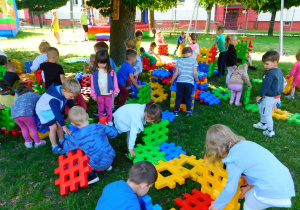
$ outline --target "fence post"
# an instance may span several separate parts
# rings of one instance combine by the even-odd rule
[[[294,8],[291,24],[290,30],[290,34],[291,36],[291,32],[294,18],[295,10]]]

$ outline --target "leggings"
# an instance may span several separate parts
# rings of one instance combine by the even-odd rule
[[[129,97],[129,93],[126,87],[125,86],[121,86],[119,83],[118,86],[120,90],[120,92],[115,100],[118,104],[119,102],[120,95],[122,95],[121,101],[120,102],[120,106],[123,106],[128,98]]]
[[[108,95],[103,95],[97,96],[98,107],[98,111],[99,119],[103,117],[104,111],[104,107],[105,109],[107,114],[108,120],[108,122],[112,122],[112,94]]]
[[[21,128],[22,134],[26,142],[31,142],[32,140],[29,134],[29,130],[30,131],[35,143],[40,143],[40,139],[38,135],[37,128],[35,122],[34,117],[30,117],[22,116],[14,119],[14,120],[19,126]]]
[[[243,85],[239,84],[229,84],[228,87],[229,90],[232,90],[231,97],[230,101],[233,102],[234,102],[234,98],[235,99],[235,103],[239,103],[240,101],[241,96],[243,89]]]

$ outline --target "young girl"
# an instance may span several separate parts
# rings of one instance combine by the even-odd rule
[[[37,147],[47,144],[45,140],[40,140],[37,130],[34,117],[36,104],[40,97],[39,93],[34,93],[32,88],[28,87],[24,84],[20,84],[17,88],[17,93],[20,95],[15,101],[11,108],[11,115],[12,117],[19,126],[21,128],[22,134],[25,140],[25,147],[28,148],[32,148],[33,141],[32,140],[29,134],[29,130],[30,131],[34,140],[35,144],[34,146]]]
[[[294,99],[295,88],[299,86],[300,82],[300,51],[298,51],[296,55],[296,59],[297,61],[293,66],[291,71],[287,77],[286,75],[286,79],[288,79],[292,77],[292,76],[294,77],[293,80],[292,86],[291,88],[290,95],[286,96],[286,98],[290,99]],[[297,94],[300,96],[300,93]]]
[[[39,68],[40,64],[44,62],[48,59],[47,56],[47,52],[50,46],[50,45],[47,41],[43,40],[40,44],[39,46],[39,50],[41,54],[34,59],[32,63],[32,66],[30,67],[31,71],[37,71]]]
[[[225,49],[227,49],[226,58],[226,64],[228,68],[228,73],[226,77],[226,84],[228,84],[230,77],[232,73],[237,66],[237,55],[236,50],[234,46],[235,46],[237,41],[237,37],[232,35],[227,35],[225,41],[226,41],[225,45]]]
[[[113,125],[112,120],[112,97],[117,97],[119,91],[116,73],[112,68],[110,64],[110,59],[107,51],[97,51],[94,65],[94,69],[96,69],[92,72],[91,81],[91,94],[92,98],[98,102],[98,115],[100,120],[103,116],[104,112],[104,106],[106,111],[108,119],[108,125],[111,126]]]
[[[54,30],[54,35],[57,40],[57,44],[60,44],[59,28],[59,19],[58,19],[56,11],[53,11],[53,17],[52,21],[51,26]]]
[[[133,150],[138,133],[142,132],[144,130],[144,126],[146,122],[151,123],[155,123],[162,118],[162,110],[160,106],[153,103],[155,102],[151,99],[145,104],[128,104],[121,107],[113,113],[115,126],[119,134],[120,133],[127,132],[127,143],[128,149],[132,158],[136,155]]]
[[[221,124],[217,124],[210,127],[206,136],[206,158],[210,163],[214,163],[217,161],[222,161],[226,166],[228,176],[226,185],[217,199],[213,202],[209,208],[211,210],[223,209],[226,205],[236,193],[238,184],[240,178],[244,173],[246,181],[246,186],[241,187],[241,192],[240,199],[245,197],[244,210],[256,210],[265,209],[271,207],[291,207],[291,197],[295,197],[294,183],[288,168],[283,165],[271,152],[259,145],[253,142],[245,140],[243,137],[237,135],[227,126]]]
[[[187,47],[190,47],[193,51],[193,53],[192,58],[197,59],[197,55],[201,53],[200,52],[199,46],[197,42],[197,37],[199,36],[195,33],[191,33],[189,36],[189,41],[192,42],[188,44]]]
[[[246,82],[246,84],[250,87],[252,87],[250,81],[249,82],[249,77],[247,73],[247,68],[248,68],[247,64],[244,64],[235,69],[232,73],[229,81],[228,82],[228,89],[231,90],[232,90],[230,102],[228,103],[233,104],[235,98],[235,104],[236,106],[240,106],[243,104],[239,102],[242,94],[243,88],[243,83]]]
[[[88,71],[92,72],[93,70],[93,65],[95,61],[95,56],[96,56],[95,54],[91,54],[90,56],[90,60],[84,62],[84,68],[83,73],[85,73],[85,75]],[[87,69],[87,64],[89,64],[89,66]]]

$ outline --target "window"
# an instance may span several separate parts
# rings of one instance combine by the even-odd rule
[[[157,19],[156,24],[162,24],[162,21],[158,20]]]
[[[78,0],[73,0],[73,6],[77,6],[78,4]]]
[[[178,3],[180,5],[184,5],[185,4],[185,0],[179,0]]]
[[[284,22],[284,26],[290,26],[290,22]]]
[[[179,20],[175,21],[172,22],[177,25],[178,23],[179,25]]]

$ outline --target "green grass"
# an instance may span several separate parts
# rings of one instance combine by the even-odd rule
[[[49,140],[46,147],[35,149],[26,149],[21,135],[13,136],[0,133],[0,137],[2,145],[0,149],[0,209],[17,209],[21,208],[32,209],[94,209],[105,185],[118,180],[127,178],[132,162],[124,157],[126,146],[126,135],[122,134],[110,141],[117,154],[113,164],[113,170],[109,172],[99,173],[100,178],[99,182],[86,188],[80,189],[76,192],[72,192],[67,196],[60,196],[59,187],[54,185],[54,181],[59,177],[53,173],[58,164],[58,156],[51,153]],[[206,132],[210,126],[219,123],[227,125],[240,135],[247,139],[258,143],[269,150],[284,164],[289,168],[293,177],[296,189],[300,188],[300,160],[299,125],[287,123],[288,122],[274,119],[276,137],[270,138],[263,136],[261,132],[253,128],[252,124],[259,121],[259,115],[247,111],[242,107],[230,106],[227,101],[222,101],[220,105],[210,106],[201,104],[197,101],[195,105],[195,110],[193,116],[186,118],[182,113],[168,127],[170,131],[168,142],[172,142],[183,147],[188,155],[194,155],[198,158],[203,158],[205,151],[204,145]],[[82,71],[82,63],[74,64],[63,64],[62,59],[77,56],[89,56],[93,51],[94,42],[84,43],[73,43],[69,42],[82,39],[81,30],[75,33],[66,30],[63,36],[62,45],[55,45],[55,40],[49,31],[27,31],[20,31],[18,38],[10,38],[1,42],[1,46],[10,58],[18,59],[24,67],[25,61],[30,61],[38,55],[38,45],[44,38],[60,50],[60,62],[66,72],[75,72]],[[181,186],[177,185],[175,189],[164,188],[159,191],[152,187],[148,193],[152,198],[154,203],[159,203],[165,210],[175,206],[174,199],[179,197],[195,188],[200,188],[200,184],[187,179],[185,184]],[[278,48],[278,37],[257,36],[253,41],[254,49],[253,58],[254,65],[258,67],[257,71],[248,70],[250,78],[262,78],[263,66],[261,59],[261,55],[268,50]],[[283,70],[285,75],[289,72],[295,60],[295,55],[299,48],[296,44],[300,38],[284,37],[284,48],[290,51],[280,60],[279,67]],[[294,100],[288,100],[282,97],[282,109],[295,113],[300,111],[299,96]],[[198,43],[202,47],[210,47],[213,43],[211,36],[199,35]],[[170,39],[169,34],[164,34],[172,54],[175,47],[177,36],[173,35]],[[249,103],[254,103],[261,85],[254,84]],[[224,86],[225,78],[218,80],[213,76],[208,82],[213,86]],[[294,209],[300,209],[300,199],[297,191],[297,197],[292,199]],[[97,109],[96,103],[92,101],[88,104],[88,113],[92,116],[92,112]],[[153,38],[143,38],[143,46],[147,49]],[[169,106],[169,100],[161,104],[165,111]],[[137,143],[141,143],[142,133],[138,137]]]

